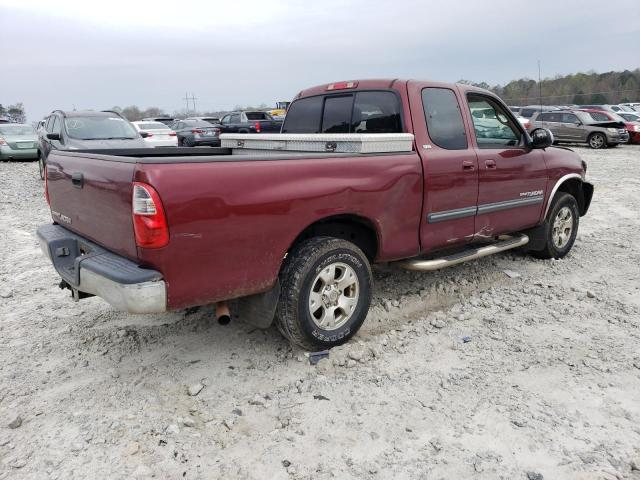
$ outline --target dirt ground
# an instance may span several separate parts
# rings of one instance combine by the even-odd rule
[[[109,305],[94,298],[75,303],[57,285],[57,275],[41,254],[34,233],[37,226],[50,221],[35,163],[1,163],[0,173],[0,479],[334,479],[607,479],[640,477],[640,146],[624,146],[603,151],[575,148],[589,164],[588,177],[597,187],[590,213],[583,218],[572,254],[560,261],[541,261],[517,252],[491,257],[429,275],[377,266],[374,306],[362,330],[350,344],[331,351],[329,358],[312,367],[302,351],[289,346],[274,328],[262,332],[238,321],[223,328],[214,321],[212,307],[163,315],[133,316],[113,311]]]

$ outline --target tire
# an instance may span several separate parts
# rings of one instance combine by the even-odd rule
[[[590,147],[594,149],[601,149],[607,147],[607,141],[606,136],[602,133],[595,132],[595,133],[590,134],[587,141]]]
[[[43,159],[41,154],[38,155],[39,175],[41,180],[44,180],[45,178],[45,164],[44,159]]]
[[[533,255],[538,258],[547,259],[553,258],[557,259],[562,258],[567,255],[573,246],[577,233],[579,225],[579,213],[578,204],[575,198],[571,195],[567,193],[558,193],[555,198],[545,221],[544,236],[545,234],[545,245],[542,250],[533,252]]]
[[[345,343],[359,330],[367,315],[371,301],[372,287],[372,275],[368,259],[356,245],[348,241],[331,237],[316,237],[302,242],[293,248],[288,254],[280,274],[281,293],[276,311],[276,323],[281,333],[292,343],[309,350],[318,350],[327,349]]]

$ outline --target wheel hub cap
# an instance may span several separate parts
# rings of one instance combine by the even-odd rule
[[[571,210],[567,207],[563,207],[555,217],[552,229],[552,238],[554,245],[558,248],[564,248],[570,239],[573,231],[573,215]]]
[[[325,330],[334,330],[344,325],[352,316],[357,306],[359,295],[359,282],[355,270],[345,263],[337,262],[324,267],[316,276],[311,285],[308,304],[310,316],[317,326]]]

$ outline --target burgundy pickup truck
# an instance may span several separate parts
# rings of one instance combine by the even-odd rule
[[[318,86],[298,93],[290,107],[281,133],[308,138],[320,133],[342,138],[384,138],[398,134],[412,134],[407,151],[342,153],[335,143],[327,142],[327,152],[249,151],[220,148],[187,154],[141,151],[94,153],[52,152],[47,163],[45,190],[54,223],[37,229],[41,247],[76,300],[97,294],[118,309],[134,313],[153,313],[237,299],[240,315],[266,328],[274,319],[282,333],[293,342],[310,349],[330,347],[347,341],[363,324],[371,302],[373,262],[392,262],[402,268],[430,271],[521,246],[541,258],[563,258],[573,246],[580,217],[587,213],[594,189],[585,179],[587,165],[573,150],[552,147],[552,133],[541,128],[528,134],[500,99],[488,91],[464,85],[408,80],[363,80]]]

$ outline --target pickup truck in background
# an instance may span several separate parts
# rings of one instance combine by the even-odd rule
[[[574,245],[580,217],[587,213],[594,189],[585,179],[587,164],[570,149],[552,147],[553,135],[543,128],[527,133],[505,104],[491,92],[467,85],[396,79],[351,81],[318,86],[298,93],[288,111],[280,137],[314,138],[318,133],[352,141],[410,133],[407,151],[359,153],[334,153],[265,151],[264,155],[220,148],[199,155],[152,157],[140,151],[127,155],[92,154],[52,151],[47,164],[45,190],[54,222],[37,229],[41,247],[76,300],[96,294],[120,310],[151,314],[238,298],[239,315],[266,328],[274,319],[281,332],[294,343],[312,350],[343,344],[357,332],[368,314],[372,290],[371,262],[392,262],[399,267],[427,272],[514,248],[524,247],[540,258],[563,258]]]
[[[238,111],[231,112],[223,116],[215,126],[220,129],[220,133],[276,133],[280,132],[282,124],[282,120],[275,120],[272,116],[265,112],[259,111]]]

